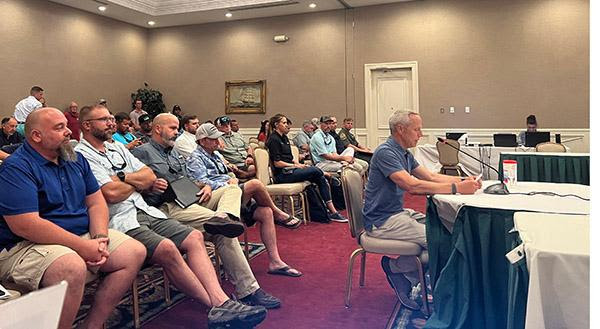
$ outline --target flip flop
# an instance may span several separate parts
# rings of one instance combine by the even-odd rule
[[[289,217],[283,220],[275,220],[275,224],[291,229],[295,229],[299,227],[302,223],[302,220],[299,219],[291,215],[289,215]]]
[[[286,276],[293,277],[297,277],[302,276],[302,273],[298,271],[298,273],[295,273],[291,271],[293,270],[290,266],[286,266],[281,268],[273,270],[269,270],[267,273],[269,274]]]

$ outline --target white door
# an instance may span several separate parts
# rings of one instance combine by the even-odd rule
[[[389,129],[388,120],[390,115],[397,110],[409,110],[418,112],[418,81],[416,71],[416,62],[398,63],[367,64],[365,67],[365,76],[369,79],[365,81],[366,95],[366,104],[367,142],[369,146],[373,149],[386,140],[389,135]]]

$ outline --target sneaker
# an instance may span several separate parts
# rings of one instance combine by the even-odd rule
[[[253,293],[245,297],[240,299],[239,301],[247,305],[258,305],[263,306],[267,309],[273,309],[281,307],[281,301],[277,298],[271,295],[266,292],[261,288],[260,288]]]
[[[343,223],[347,223],[348,221],[348,219],[343,216],[338,212],[331,214],[330,215],[330,220],[333,221]]]
[[[211,308],[208,314],[208,328],[212,329],[231,328],[252,328],[263,321],[266,317],[267,312],[264,306],[249,306],[233,300],[229,299],[221,305]]]
[[[234,238],[240,236],[244,231],[244,226],[241,222],[232,220],[228,215],[220,216],[218,214],[203,224],[204,229],[207,233],[215,235],[222,235],[229,238]]]
[[[381,260],[381,265],[386,275],[388,282],[395,292],[397,297],[401,304],[409,309],[414,310],[419,310],[420,308],[418,304],[414,300],[410,299],[409,294],[412,289],[412,285],[410,281],[401,273],[392,273],[390,266],[390,257],[383,256]]]

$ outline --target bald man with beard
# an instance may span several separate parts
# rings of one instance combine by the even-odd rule
[[[3,192],[0,205],[0,279],[32,290],[53,285],[65,279],[68,285],[58,328],[71,328],[80,305],[88,272],[95,273],[99,271],[106,273],[96,292],[94,302],[82,327],[100,329],[131,284],[144,260],[146,253],[143,245],[122,233],[108,229],[108,207],[88,163],[83,156],[74,152],[69,142],[71,134],[64,114],[55,108],[42,108],[30,114],[25,123],[26,142],[8,158],[0,168],[0,188]]]

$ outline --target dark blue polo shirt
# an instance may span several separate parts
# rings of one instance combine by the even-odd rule
[[[404,191],[390,179],[390,175],[399,171],[406,171],[410,174],[415,169],[419,166],[413,155],[401,146],[390,136],[387,141],[382,144],[375,150],[370,163],[369,179],[365,192],[365,199],[363,213],[365,230],[371,231],[373,225],[380,227],[391,216],[403,210],[403,197]]]
[[[45,159],[26,142],[0,165],[0,215],[15,215],[32,212],[39,212],[40,217],[50,221],[73,234],[79,235],[89,232],[89,219],[85,202],[85,197],[99,190],[99,186],[91,170],[87,161],[81,154],[77,153],[77,162],[59,160],[59,165]],[[11,232],[3,217],[0,217],[0,250],[11,247],[22,239]]]

